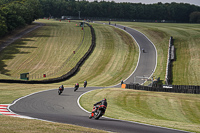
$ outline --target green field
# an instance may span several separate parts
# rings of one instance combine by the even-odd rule
[[[17,84],[10,84],[0,83],[0,104],[8,104],[20,97],[27,95],[31,93],[50,89],[57,88],[62,84],[66,87],[73,87],[77,81],[82,87],[84,79],[88,81],[88,86],[109,86],[114,85],[127,78],[133,71],[137,63],[138,55],[138,48],[131,36],[120,30],[110,26],[90,23],[94,28],[96,36],[96,46],[93,52],[75,76],[66,81],[59,83],[41,85]],[[68,71],[70,67],[66,64],[66,59],[73,55],[73,51],[79,47],[83,37],[83,32],[80,27],[76,27],[77,23],[64,21],[62,22],[51,20],[38,20],[38,22],[46,23],[46,25],[28,34],[20,40],[15,42],[0,53],[0,78],[19,78],[19,73],[28,71],[36,75],[41,75],[32,79],[41,78],[42,74],[46,73],[48,79],[48,76],[52,77],[60,75]],[[119,119],[123,119],[157,125],[179,129],[191,131],[199,132],[200,106],[200,100],[199,95],[186,94],[161,93],[142,91],[124,90],[116,88],[114,89],[99,90],[100,92],[95,91],[87,94],[90,95],[96,93],[96,99],[86,97],[92,101],[83,106],[90,111],[92,107],[93,103],[106,96],[109,102],[109,106],[105,115]],[[154,76],[164,79],[166,63],[167,50],[169,37],[172,36],[175,38],[175,46],[177,50],[176,57],[176,62],[174,62],[173,72],[174,84],[188,84],[192,82],[193,85],[199,85],[198,76],[193,81],[190,79],[199,73],[199,33],[199,25],[189,24],[169,24],[147,23],[120,23],[139,30],[149,37],[151,41],[155,44],[158,52],[158,64]],[[96,130],[83,128],[79,130],[79,127],[73,126],[73,129],[70,129],[71,125],[43,122],[36,120],[26,120],[22,123],[23,119],[1,116],[0,122],[3,123],[6,121],[8,122],[0,127],[0,132],[4,132],[8,129],[9,132],[17,131],[24,132],[35,130],[37,132],[89,132],[96,132]],[[76,52],[75,56],[82,57],[91,43],[90,27],[85,27],[84,45],[80,52]],[[178,81],[174,78],[182,75],[181,74],[188,76],[188,78],[184,77]],[[189,59],[197,63],[192,65],[187,64]],[[190,56],[183,56],[181,52],[185,53],[187,50]],[[194,54],[191,54],[191,49],[188,49],[184,46],[191,46]],[[116,107],[118,112],[112,115],[111,113]],[[185,43],[190,40],[194,40],[192,44]],[[69,64],[76,63],[70,59]],[[127,118],[126,114],[130,114],[131,118]],[[134,105],[131,110],[129,104]],[[190,35],[189,39],[185,38]],[[188,71],[190,66],[190,74]],[[191,75],[191,72],[196,74]],[[60,131],[61,127],[64,130]],[[188,65],[186,68],[184,64]],[[80,99],[85,100],[84,97]],[[185,42],[181,40],[187,40]],[[115,95],[109,95],[115,93]],[[24,63],[27,65],[22,65]]]

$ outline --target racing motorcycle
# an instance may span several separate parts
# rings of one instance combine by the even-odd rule
[[[78,90],[79,86],[78,82],[76,85],[75,83],[74,92],[77,90]]]
[[[61,87],[59,87],[58,92],[58,93],[60,96],[63,91]]]
[[[84,89],[87,85],[87,82],[84,82]]]
[[[89,116],[89,118],[90,120],[93,116],[97,121],[101,116],[103,116],[106,110],[106,106],[104,105],[96,105],[98,106],[94,106],[92,111]]]

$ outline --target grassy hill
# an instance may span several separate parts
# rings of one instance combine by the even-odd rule
[[[22,38],[16,41],[10,45],[0,53],[0,62],[1,60],[0,70],[1,72],[0,77],[19,78],[20,73],[30,72],[30,80],[35,79],[41,79],[43,74],[47,74],[47,78],[53,77],[57,77],[63,75],[63,73],[67,73],[71,68],[75,66],[75,65],[86,52],[91,44],[91,35],[90,28],[86,26],[83,31],[80,26],[76,26],[76,23],[70,23],[66,21],[61,22],[52,20],[40,20],[36,22],[40,22],[45,23],[45,26],[44,26],[29,33]],[[72,52],[75,51],[75,54]]]
[[[157,68],[154,74],[154,76],[159,77],[161,77],[161,80],[164,80],[166,68],[167,57],[168,43],[171,35],[174,39],[174,43],[176,51],[176,60],[173,64],[173,84],[176,85],[200,85],[200,51],[200,24],[186,24],[164,23],[147,23],[127,22],[115,22],[118,24],[125,25],[138,30],[145,34],[155,45],[158,53],[158,61]]]

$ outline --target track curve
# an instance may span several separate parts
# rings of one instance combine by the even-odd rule
[[[112,26],[116,26],[115,27],[123,30],[132,36],[133,38],[136,42],[139,48],[139,56],[137,66],[134,72],[125,80],[123,80],[127,83],[136,83],[143,84],[145,81],[140,77],[151,77],[155,70],[157,65],[157,51],[155,45],[142,33],[134,29],[124,26],[120,25],[116,25],[112,24]],[[142,49],[146,50],[145,51],[143,54]]]
[[[88,91],[95,89],[101,89],[101,87],[90,87],[86,88],[79,88],[77,92],[74,92],[74,88],[65,88],[64,92],[60,95],[59,96],[56,89],[33,94],[28,96],[28,97],[21,99],[9,108],[14,112],[18,114],[49,121],[72,124],[87,127],[94,128],[107,131],[129,133],[129,132],[134,133],[147,133],[145,132],[152,133],[178,133],[182,131],[173,130],[165,128],[156,127],[148,125],[145,125],[137,123],[118,120],[107,118],[102,118],[98,120],[88,118],[89,114],[80,109],[78,105],[77,104],[77,100],[80,95]]]
[[[65,88],[64,92],[59,96],[56,89],[50,90],[32,94],[28,96],[15,101],[14,104],[9,107],[10,110],[20,115],[30,116],[31,117],[49,121],[72,124],[87,127],[94,128],[107,131],[118,132],[129,133],[127,132],[136,133],[161,133],[159,132],[166,133],[174,133],[185,132],[181,131],[147,125],[131,122],[106,118],[102,118],[98,120],[88,119],[88,113],[80,109],[77,103],[77,99],[78,99],[80,95],[91,90],[98,89],[102,89],[102,87],[89,87],[85,88],[81,88],[76,92],[74,92],[74,88]],[[155,46],[148,46],[153,44],[142,34],[130,28],[126,28],[126,30],[129,34],[133,35],[139,46],[143,48],[148,49],[147,53],[141,54],[139,59],[138,65],[134,72],[130,77],[126,79],[126,82],[132,82],[134,76],[143,76],[145,73],[145,77],[148,73],[149,77],[152,73],[152,68],[154,71],[156,64],[156,51],[152,52],[151,50],[155,50]],[[118,26],[118,28],[125,28],[122,26]],[[145,81],[136,81],[141,83]],[[149,58],[147,57],[152,56]]]

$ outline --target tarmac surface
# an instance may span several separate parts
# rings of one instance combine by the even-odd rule
[[[84,93],[96,89],[104,89],[101,87],[89,87],[85,88],[79,88],[75,93],[73,88],[66,88],[61,95],[58,95],[57,89],[49,90],[36,93],[32,94],[16,100],[9,108],[13,112],[19,115],[22,115],[44,120],[62,123],[72,124],[92,128],[94,128],[107,131],[129,133],[129,132],[134,133],[174,133],[185,132],[181,131],[165,128],[148,125],[132,122],[119,120],[108,118],[102,117],[98,120],[88,118],[89,114],[90,113],[86,112],[79,107],[78,102],[79,97]],[[137,31],[133,29],[126,27],[126,31],[133,36],[141,50],[143,48],[145,49],[145,53],[140,52],[140,55],[137,68],[135,70],[125,81],[127,83],[135,81],[141,84],[145,81],[134,77],[138,77],[146,76],[144,77],[150,77],[155,69],[156,65],[156,50],[154,46],[144,35]],[[124,26],[117,25],[116,27],[119,28],[124,29]],[[116,85],[114,87],[118,87],[121,85]],[[91,105],[91,111],[93,106]],[[109,102],[108,105],[109,107]]]

